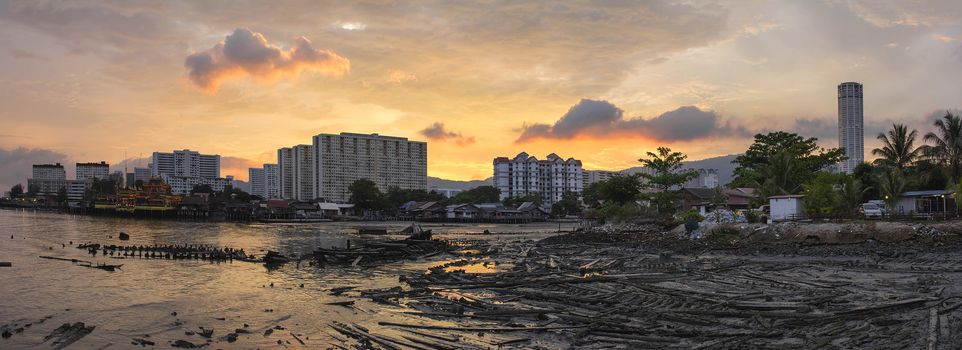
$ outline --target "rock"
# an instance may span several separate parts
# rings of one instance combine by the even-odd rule
[[[178,340],[171,343],[171,346],[177,348],[181,348],[192,349],[206,347],[207,345],[208,344],[203,344],[199,345],[183,340]]]
[[[220,340],[230,342],[228,343],[232,343],[236,341],[238,336],[238,334],[234,333],[230,333],[220,338]]]

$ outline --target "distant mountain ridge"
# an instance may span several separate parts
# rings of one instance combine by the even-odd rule
[[[684,162],[684,168],[697,169],[701,168],[710,169],[718,169],[719,182],[722,186],[728,184],[733,178],[733,173],[736,166],[732,163],[738,155],[736,154]],[[492,185],[492,177],[482,180],[475,180],[463,181],[443,179],[429,176],[427,181],[428,189],[455,189],[466,190],[481,186]],[[642,166],[625,169],[624,171],[630,173],[637,173],[641,171]]]

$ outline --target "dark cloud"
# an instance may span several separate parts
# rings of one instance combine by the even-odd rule
[[[26,180],[32,176],[32,165],[36,164],[57,163],[65,164],[65,170],[72,168],[67,163],[65,154],[55,151],[44,149],[32,149],[20,147],[13,149],[6,149],[0,148],[0,192],[7,191],[14,185],[19,183],[26,186]]]
[[[272,44],[261,34],[245,28],[238,28],[223,41],[208,50],[190,55],[184,60],[190,80],[199,87],[208,91],[216,91],[221,81],[232,76],[247,75],[260,79],[272,80],[282,76],[293,75],[295,76],[305,69],[338,77],[351,69],[349,60],[330,51],[315,49],[310,41],[303,37],[297,38],[294,47],[287,50],[283,50]]]
[[[750,137],[751,132],[731,121],[725,121],[713,111],[705,111],[693,106],[684,106],[651,119],[636,118],[626,119],[622,110],[607,101],[601,101],[582,99],[579,103],[571,107],[568,112],[552,125],[544,124],[524,125],[517,142],[523,142],[531,139],[540,138],[570,139],[579,136],[636,135],[663,141],[688,141],[707,138],[728,137]]]
[[[447,130],[442,122],[435,122],[430,126],[418,132],[422,135],[432,140],[441,141],[451,140],[459,144],[470,144],[475,142],[474,137],[467,137],[458,132],[451,131]]]

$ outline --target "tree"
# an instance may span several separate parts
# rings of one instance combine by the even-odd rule
[[[16,184],[11,188],[10,192],[11,198],[18,198],[23,197],[24,193],[23,185],[21,184]]]
[[[638,175],[628,174],[615,174],[604,180],[589,185],[583,192],[584,200],[594,206],[594,205],[601,203],[613,202],[620,205],[637,200],[641,183]]]
[[[476,203],[494,203],[500,201],[500,190],[492,186],[480,186],[475,188],[458,193],[455,197],[451,198],[450,202],[455,204]]]
[[[901,196],[905,191],[906,187],[904,176],[899,170],[893,170],[891,171],[881,173],[877,182],[879,187],[878,191],[883,197],[889,212],[893,212],[897,210],[896,206]]]
[[[869,191],[869,188],[865,187],[862,181],[852,176],[843,175],[840,179],[840,186],[838,208],[839,214],[849,217],[854,217],[862,203],[866,202],[865,197],[865,193]]]
[[[554,217],[564,217],[570,215],[577,215],[581,213],[581,207],[576,193],[572,192],[565,192],[560,201],[554,203],[551,208],[551,215]]]
[[[659,213],[669,215],[674,213],[676,202],[681,199],[681,192],[675,188],[697,177],[698,173],[692,170],[686,171],[681,171],[682,163],[687,157],[681,152],[674,152],[668,147],[659,147],[656,153],[647,151],[648,158],[638,159],[642,164],[653,172],[639,174],[647,182],[646,186],[659,191],[649,194],[649,198],[656,207]]]
[[[959,116],[955,116],[948,111],[941,119],[937,119],[934,123],[937,131],[927,133],[922,140],[933,143],[933,145],[924,145],[923,151],[926,156],[949,170],[951,183],[959,182],[962,175],[962,121]]]
[[[348,189],[351,194],[350,198],[350,202],[355,205],[355,208],[363,210],[381,210],[385,208],[386,204],[384,196],[374,182],[368,179],[358,179],[351,184]]]
[[[918,133],[917,130],[908,131],[908,128],[903,124],[893,124],[891,129],[886,133],[882,133],[878,134],[877,139],[882,143],[882,147],[873,149],[872,154],[878,157],[874,163],[880,166],[898,169],[903,171],[912,165],[922,154],[923,149],[914,145]]]
[[[807,180],[814,178],[815,173],[824,169],[845,159],[844,150],[835,148],[826,149],[818,146],[816,138],[805,138],[796,134],[778,131],[765,134],[755,134],[753,143],[744,154],[738,156],[734,161],[737,166],[734,172],[734,178],[729,185],[733,187],[766,187],[774,192],[797,193],[801,188],[801,184]],[[773,176],[777,176],[776,180],[763,186]]]
[[[142,190],[143,188],[144,181],[140,179],[139,179],[135,181],[134,185],[136,190]]]
[[[835,190],[835,186],[838,182],[837,175],[826,171],[822,171],[817,173],[815,177],[810,181],[802,185],[805,198],[805,208],[807,213],[814,218],[829,216],[834,213],[836,208],[838,207],[839,199],[838,195]]]
[[[878,191],[877,181],[878,177],[878,168],[871,163],[861,163],[856,166],[853,171],[853,179],[859,181],[863,188],[860,203],[868,202],[866,201],[880,198]]]

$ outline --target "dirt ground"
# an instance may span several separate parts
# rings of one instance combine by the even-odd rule
[[[554,236],[541,240],[495,239],[458,242],[461,246],[444,265],[401,276],[402,287],[385,290],[349,291],[346,295],[404,307],[421,321],[402,323],[382,322],[378,331],[344,324],[331,326],[355,342],[352,347],[448,349],[463,348],[695,348],[730,349],[900,348],[958,349],[962,336],[962,222],[925,224],[913,223],[859,222],[845,223],[753,225],[745,224],[714,227],[703,240],[680,239],[676,233],[649,226],[628,226]]]

